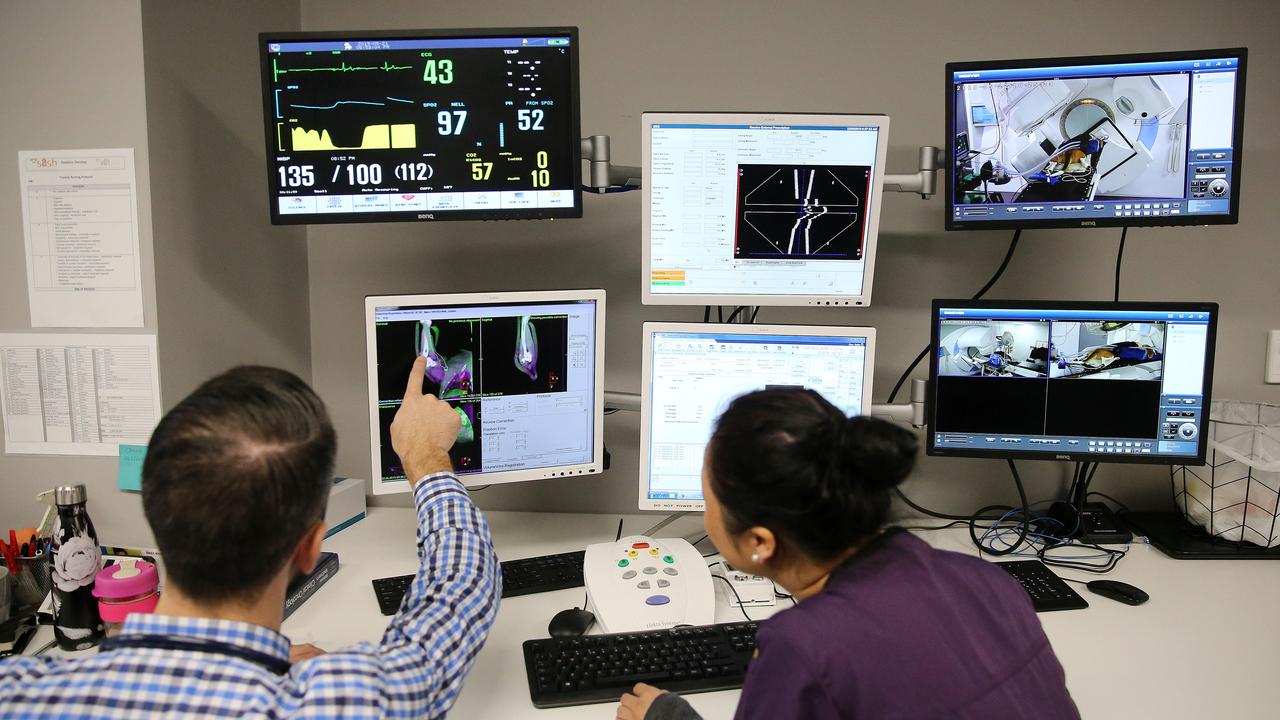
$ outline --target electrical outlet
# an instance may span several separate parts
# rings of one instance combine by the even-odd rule
[[[1265,382],[1269,384],[1280,384],[1280,330],[1271,330],[1268,334],[1268,349],[1266,365],[1266,377]]]

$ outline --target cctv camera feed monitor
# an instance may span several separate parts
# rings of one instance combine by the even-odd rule
[[[581,464],[593,462],[596,305],[593,301],[441,306],[392,306],[375,308],[372,328],[376,350],[378,448],[382,482],[406,481],[405,471],[391,444],[390,426],[402,402],[410,369],[416,357],[426,358],[423,391],[446,401],[460,417],[460,431],[449,453],[458,476]]]
[[[651,503],[703,501],[701,479],[704,451],[718,418],[735,398],[754,391],[775,388],[805,388],[818,392],[849,416],[865,413],[866,386],[871,382],[871,350],[867,335],[746,334],[721,327],[715,330],[657,331],[650,336],[649,383],[643,390],[647,427],[647,444],[642,445],[642,489]],[[805,328],[793,328],[801,334]]]
[[[275,224],[581,217],[576,30],[569,27],[486,31],[412,31],[262,34],[260,38],[271,217]]]
[[[948,229],[985,227],[1208,224],[1236,221],[1243,109],[1245,51],[1225,51],[1177,55],[965,63],[948,65],[952,153]]]
[[[811,304],[805,298],[824,297],[828,304],[867,304],[881,188],[876,187],[878,149],[886,129],[856,116],[805,116],[759,124],[725,115],[647,123],[647,253],[645,302],[661,304],[712,304],[716,298],[756,298],[762,304]]]
[[[942,454],[1111,461],[1196,461],[1203,453],[1202,439],[1209,399],[1216,306],[1127,308],[1121,303],[1106,308],[941,306],[937,308],[930,452]]]

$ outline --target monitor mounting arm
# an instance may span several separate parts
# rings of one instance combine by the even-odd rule
[[[611,160],[610,135],[594,135],[580,139],[581,158],[589,162],[589,172],[583,183],[586,187],[599,193],[605,192],[607,187],[632,186],[637,187],[641,185],[642,171],[640,167],[632,166],[614,165]],[[917,193],[925,200],[937,192],[937,170],[943,166],[942,150],[933,146],[920,146],[919,151],[919,168],[917,172],[908,174],[885,174],[884,179],[884,189],[889,192],[900,192]]]
[[[886,192],[899,192],[916,193],[920,195],[922,199],[927,199],[937,192],[937,171],[944,166],[945,162],[941,149],[933,146],[919,146],[919,168],[916,173],[906,174],[885,174],[884,179],[884,188]]]
[[[876,417],[908,423],[917,428],[923,428],[926,424],[925,410],[927,394],[927,382],[922,379],[911,379],[910,402],[895,404],[872,404],[869,414]],[[639,394],[610,391],[605,391],[604,400],[606,408],[622,411],[641,411],[641,398]]]
[[[616,165],[611,163],[610,140],[609,135],[595,135],[580,139],[581,158],[589,162],[589,173],[583,183],[586,187],[599,193],[604,193],[607,187],[628,186],[640,187],[642,173],[639,167]]]

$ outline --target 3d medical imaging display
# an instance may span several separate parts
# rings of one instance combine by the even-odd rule
[[[1160,380],[1164,353],[1165,322],[1142,323],[1138,322],[1108,321],[1104,322],[1058,322],[1053,324],[1051,377],[1064,378]]]
[[[259,38],[272,222],[276,224],[581,217],[580,156],[576,30],[569,28],[531,28],[527,29],[265,33]]]
[[[937,349],[939,374],[984,377],[1017,377],[1044,378],[1049,370],[1049,322],[1017,322],[990,320],[948,320],[941,323],[940,343]]]
[[[377,409],[380,463],[379,476],[384,482],[406,479],[390,441],[390,424],[403,398],[405,380],[416,355],[426,359],[423,391],[448,402],[461,416],[460,432],[449,454],[459,475],[590,462],[593,448],[594,306],[586,303],[555,303],[448,306],[391,306],[376,309],[372,331],[376,350]]]
[[[956,63],[948,66],[953,96],[948,110],[954,142],[948,227],[987,226],[993,223],[1021,226],[1072,220],[1105,220],[1104,224],[1170,224],[1197,217],[1232,215],[1233,168],[1239,148],[1239,123],[1234,111],[1242,90],[1243,55],[1226,55],[1202,59],[1103,62],[1091,59],[1055,62]]]
[[[738,169],[738,208],[734,255],[738,258],[791,258],[857,260],[863,256],[862,228],[871,168],[866,166],[788,166],[739,164]]]
[[[642,301],[647,304],[864,305],[870,304],[889,118],[875,115],[715,113],[643,113],[643,267]]]
[[[1028,303],[935,301],[936,357],[932,366],[929,453],[983,457],[1094,458],[1106,454],[1136,461],[1196,460],[1204,453],[1200,432],[1209,400],[1216,306],[1143,303]]]

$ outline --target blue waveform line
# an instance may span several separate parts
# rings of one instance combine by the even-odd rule
[[[387,99],[393,101],[411,104],[415,101],[403,99],[390,97],[388,95]]]

